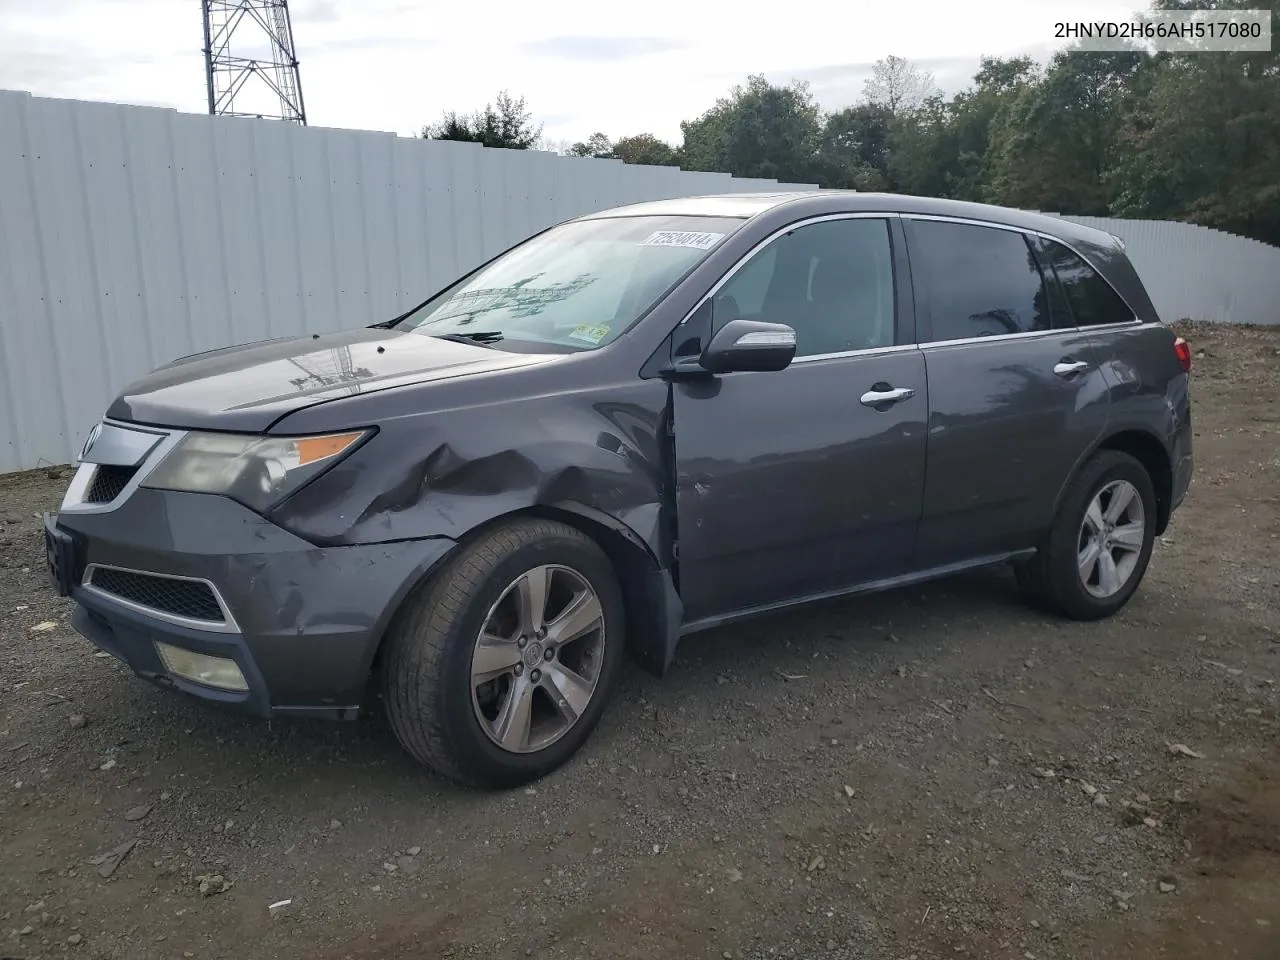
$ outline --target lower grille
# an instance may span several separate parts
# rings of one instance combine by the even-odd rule
[[[108,503],[116,499],[139,469],[135,466],[99,465],[95,469],[93,478],[86,495],[86,503]]]
[[[159,612],[188,619],[214,623],[226,623],[225,616],[213,591],[207,583],[95,566],[89,584],[99,591]]]

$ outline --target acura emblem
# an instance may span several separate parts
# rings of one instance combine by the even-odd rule
[[[82,463],[90,452],[92,447],[96,442],[102,430],[102,424],[99,422],[92,427],[82,448],[79,459]]]

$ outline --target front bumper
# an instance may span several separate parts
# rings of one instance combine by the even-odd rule
[[[231,500],[217,496],[137,488],[112,510],[80,512],[66,509],[45,521],[51,579],[78,604],[71,624],[94,645],[120,659],[142,679],[256,716],[301,715],[352,718],[362,705],[378,643],[401,600],[455,545],[447,538],[340,547],[316,547]],[[245,680],[247,691],[221,689],[179,677],[165,667],[155,643],[234,660]],[[205,585],[217,604],[198,609],[173,592],[139,593],[95,574],[104,570],[149,578],[142,583]]]
[[[276,712],[270,701],[270,690],[243,638],[237,635],[220,635],[169,624],[158,625],[154,619],[126,608],[119,608],[95,595],[81,592],[76,595],[78,605],[72,617],[72,626],[93,644],[127,665],[141,678],[161,687],[175,689],[258,717],[270,717]],[[169,672],[158,654],[157,641],[196,652],[229,659],[237,665],[248,686],[248,691],[239,692],[206,685]],[[300,712],[342,717],[349,712],[340,707],[317,707]]]

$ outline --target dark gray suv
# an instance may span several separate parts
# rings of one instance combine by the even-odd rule
[[[473,785],[515,785],[554,770],[585,741],[603,711],[626,653],[661,676],[682,635],[802,603],[910,583],[984,565],[1011,563],[1027,596],[1050,611],[1083,621],[1114,614],[1138,588],[1157,537],[1186,493],[1192,472],[1188,346],[1163,325],[1116,237],[1056,219],[981,205],[893,195],[814,193],[677,199],[610,210],[559,225],[512,248],[404,315],[371,328],[222,349],[173,362],[125,389],[90,435],[60,512],[44,522],[52,580],[77,602],[75,629],[150,681],[254,714],[351,718],[379,694],[403,747],[442,774]]]

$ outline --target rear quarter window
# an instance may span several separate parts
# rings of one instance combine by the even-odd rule
[[[1104,278],[1080,256],[1059,242],[1047,239],[1040,239],[1040,251],[1047,267],[1055,273],[1069,305],[1075,324],[1082,327],[1133,322],[1136,318],[1125,302]]]

